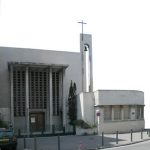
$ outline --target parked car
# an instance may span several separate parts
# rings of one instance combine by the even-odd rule
[[[0,128],[0,146],[1,150],[8,150],[6,149],[11,150],[16,150],[17,146],[17,139],[12,130],[7,129],[3,128]]]

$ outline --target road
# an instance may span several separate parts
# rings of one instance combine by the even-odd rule
[[[58,150],[58,148],[59,144],[60,144],[61,150],[77,150],[81,147],[88,149],[96,149],[96,147],[101,146],[102,142],[102,140],[101,136],[93,135],[83,136],[79,136],[72,135],[68,136],[60,136],[60,143],[58,141],[58,137],[56,136],[47,137],[43,137],[25,138],[27,139],[22,138],[18,138],[18,143],[17,150],[23,150],[26,148],[34,150]],[[116,145],[116,137],[113,133],[112,135],[105,135],[104,138],[104,146],[107,146],[112,147]],[[121,144],[131,143],[130,142],[130,134],[120,134],[118,143]],[[129,149],[129,148],[134,150],[137,149],[142,150],[146,150],[148,149],[143,149],[145,148],[145,144],[147,145],[146,148],[149,147],[148,150],[149,150],[150,150],[150,143],[145,143],[144,146],[141,142],[139,147],[138,145],[138,149],[136,145],[137,144],[133,144],[133,148],[132,146],[128,148],[126,149]],[[133,140],[134,142],[140,140],[141,140],[140,135],[142,134],[138,133],[134,133]],[[113,150],[118,150],[121,148],[123,150],[127,148],[121,147],[120,148],[116,148]],[[146,133],[145,136],[143,134],[143,138],[144,136],[146,140],[147,139],[149,138]]]
[[[109,150],[150,150],[150,141],[145,141],[147,142],[143,142],[136,144],[134,144],[126,146],[119,147],[109,148]]]

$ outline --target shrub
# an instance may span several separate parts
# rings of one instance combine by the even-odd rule
[[[84,129],[88,129],[92,127],[89,125],[89,124],[82,120],[77,120],[73,123],[75,123],[75,125]]]

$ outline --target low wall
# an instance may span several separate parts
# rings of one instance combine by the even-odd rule
[[[140,131],[140,130],[145,128],[145,122],[144,120],[140,120],[136,121],[138,120],[134,120],[132,121],[120,121],[122,122],[118,121],[112,121],[104,122],[100,124],[100,132],[109,133],[116,133],[114,132],[119,131],[121,133],[130,132],[132,128],[133,131]]]
[[[76,135],[92,135],[97,134],[97,126],[96,128],[92,128],[86,129],[76,127]]]

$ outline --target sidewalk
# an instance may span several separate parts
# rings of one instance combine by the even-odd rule
[[[104,142],[103,147],[101,142],[101,146],[100,144],[99,149],[114,147],[116,147],[120,146],[133,144],[138,143],[144,141],[150,140],[150,134],[145,131],[143,133],[139,132],[133,132],[131,136],[131,133],[127,133],[121,134],[118,135],[118,143],[117,145],[116,135],[110,134],[108,134],[104,135]],[[115,141],[114,141],[111,139],[115,139]]]
[[[60,136],[60,143],[58,142],[58,138],[57,136],[51,137],[38,137],[34,138],[18,139],[18,145],[17,150],[24,150],[25,148],[27,149],[34,150],[95,150],[99,148],[100,149],[111,147],[114,147],[124,145],[132,144],[138,142],[140,142],[146,140],[150,140],[149,134],[146,133],[148,132],[143,132],[142,136],[141,137],[141,132],[137,132],[132,134],[132,142],[131,139],[131,133],[119,134],[118,135],[118,145],[116,139],[116,134],[104,134],[104,138],[103,139],[101,135],[95,135],[77,136]]]

